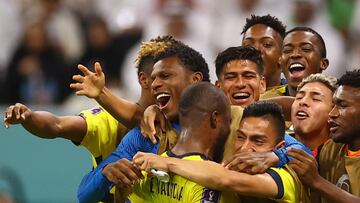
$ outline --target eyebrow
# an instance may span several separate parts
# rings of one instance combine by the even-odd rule
[[[317,95],[321,96],[323,96],[325,95],[320,92],[316,91],[310,91],[310,95],[315,96],[319,96]],[[303,91],[299,91],[298,94],[304,94],[307,92]]]

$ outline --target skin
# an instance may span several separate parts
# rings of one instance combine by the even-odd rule
[[[336,142],[344,143],[349,145],[349,149],[353,151],[360,150],[360,139],[358,135],[360,134],[360,129],[359,125],[360,119],[360,106],[359,102],[360,96],[360,88],[356,88],[348,86],[340,86],[335,92],[333,97],[334,107],[329,114],[330,133],[330,137]]]
[[[328,67],[329,63],[328,59],[321,57],[321,46],[320,39],[314,34],[310,32],[300,31],[296,31],[291,33],[284,37],[283,45],[282,54],[279,60],[283,72],[288,82],[289,92],[291,96],[295,96],[297,87],[302,80],[311,74],[320,73]],[[304,66],[304,70],[290,73],[289,68],[291,65],[297,63],[298,63]]]
[[[178,106],[180,98],[181,92],[189,85],[202,80],[202,74],[198,72],[193,72],[185,68],[181,63],[175,55],[171,57],[165,58],[155,63],[153,71],[151,74],[151,77],[153,81],[151,85],[153,96],[156,102],[169,120],[177,119],[178,114]],[[155,98],[160,94],[164,94],[164,93],[170,96],[169,100],[164,106]]]
[[[264,62],[265,72],[264,70],[264,75],[266,79],[266,87],[270,88],[271,87],[280,85],[280,79],[281,69],[278,63],[279,57],[281,56],[282,42],[283,40],[280,34],[270,27],[263,24],[255,24],[246,31],[243,38],[242,45],[249,45],[254,47],[261,51],[261,56]]]
[[[292,121],[295,133],[297,139],[302,142],[311,149],[315,149],[326,141],[329,137],[329,132],[328,115],[331,110],[333,106],[332,102],[332,98],[333,92],[327,87],[323,84],[319,82],[311,82],[306,84],[297,92],[295,100],[292,106]],[[296,115],[299,112],[303,112],[308,115],[304,117]]]
[[[258,72],[257,64],[249,60],[234,60],[229,62],[224,65],[222,73],[219,80],[214,84],[223,90],[231,104],[240,106],[244,107],[259,100],[260,94],[264,93],[266,88],[264,77],[263,79]],[[245,99],[237,99],[233,96],[238,93],[246,93],[250,96]]]

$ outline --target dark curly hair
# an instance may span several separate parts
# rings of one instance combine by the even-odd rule
[[[224,51],[219,53],[215,61],[216,72],[218,79],[220,79],[225,64],[231,61],[236,60],[249,60],[257,64],[258,70],[259,75],[263,76],[264,70],[263,61],[261,57],[261,53],[256,48],[249,46],[238,46],[236,47],[230,47],[225,50]]]
[[[338,85],[341,86],[348,86],[358,88],[360,87],[360,69],[357,69],[352,71],[348,71],[343,75],[342,75],[338,81]]]
[[[270,27],[280,34],[280,35],[283,39],[285,37],[286,27],[278,18],[269,14],[267,15],[261,16],[251,15],[251,17],[246,19],[246,23],[244,27],[243,26],[243,31],[240,33],[242,34],[246,32],[249,28],[256,24],[262,24]]]
[[[155,56],[154,61],[155,63],[160,60],[173,56],[176,56],[185,68],[194,72],[201,72],[203,76],[203,80],[201,81],[210,81],[209,74],[209,70],[208,65],[203,57],[199,52],[179,41],[175,41],[177,42],[172,44],[174,45],[167,48],[166,49]]]
[[[300,31],[313,33],[315,35],[319,38],[321,46],[320,48],[321,56],[322,58],[326,58],[327,53],[325,43],[321,35],[317,32],[311,28],[309,27],[294,27],[294,28],[290,30],[285,33],[285,37],[289,34],[296,31]]]

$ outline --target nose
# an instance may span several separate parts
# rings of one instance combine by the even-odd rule
[[[244,78],[240,75],[239,75],[236,80],[235,82],[235,86],[240,89],[244,88],[246,85],[244,81]]]
[[[247,138],[241,147],[240,152],[254,152],[253,148],[251,147],[251,143],[249,139],[248,140]]]
[[[297,58],[301,57],[300,50],[300,49],[295,47],[290,54],[290,57],[293,58]]]
[[[309,99],[311,99],[307,96],[304,96],[304,97],[300,99],[299,104],[300,106],[304,106],[308,107],[309,105]]]
[[[339,116],[338,106],[337,108],[336,104],[329,113],[329,117],[331,118],[335,118]]]
[[[157,77],[155,77],[151,85],[152,90],[157,90],[160,86],[161,88],[162,84],[161,80]]]

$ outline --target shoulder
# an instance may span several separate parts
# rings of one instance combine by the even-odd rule
[[[278,188],[278,193],[275,199],[290,200],[290,202],[295,202],[297,191],[298,193],[298,187],[294,178],[289,171],[284,168],[279,168],[271,167],[267,172],[274,180]]]

